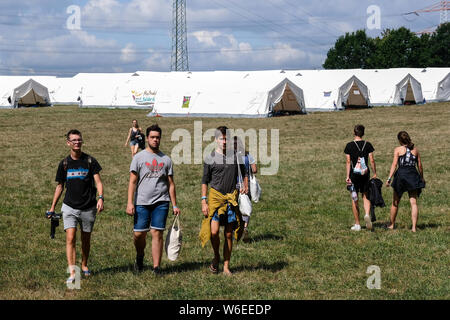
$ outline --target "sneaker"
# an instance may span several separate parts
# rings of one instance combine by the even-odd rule
[[[351,230],[356,231],[360,231],[361,230],[361,226],[356,224],[352,226],[351,229]]]
[[[369,230],[373,229],[372,228],[372,224],[371,219],[369,215],[365,215],[364,218],[364,220],[366,224],[366,228]]]
[[[136,272],[140,272],[144,271],[143,257],[141,258],[137,257],[134,264],[134,269]]]

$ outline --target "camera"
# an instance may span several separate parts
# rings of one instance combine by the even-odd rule
[[[54,240],[56,228],[57,227],[59,226],[59,220],[61,219],[62,215],[61,213],[57,213],[48,211],[46,211],[46,217],[50,219],[51,221],[50,238]]]

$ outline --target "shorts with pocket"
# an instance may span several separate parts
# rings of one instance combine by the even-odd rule
[[[91,233],[96,219],[97,208],[95,207],[89,209],[83,210],[75,209],[63,203],[61,210],[63,214],[64,230],[72,228],[77,228],[78,224],[80,224],[82,231],[87,233]]]
[[[150,205],[135,205],[134,226],[134,232],[147,232],[151,229],[161,230],[165,230],[166,224],[169,208],[169,201],[163,201]]]
[[[217,209],[215,212],[212,218],[212,221],[220,222],[219,223],[220,226],[224,226],[228,224],[237,222],[236,214],[228,204],[227,207],[227,211],[223,214],[219,215]]]

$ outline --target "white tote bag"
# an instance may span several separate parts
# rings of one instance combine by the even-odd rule
[[[258,202],[261,196],[261,193],[262,191],[259,183],[255,176],[252,174],[251,173],[250,178],[249,187],[252,200],[253,201],[256,203]]]
[[[182,235],[179,220],[179,215],[176,215],[176,216],[173,223],[171,228],[170,228],[166,237],[165,248],[167,256],[169,260],[174,261],[178,258],[181,249],[182,241]]]
[[[249,216],[251,215],[252,209],[252,204],[248,195],[239,193],[238,204],[239,202],[239,209],[242,215]],[[243,184],[243,180],[240,168],[239,157],[239,155],[235,155],[237,156],[238,172],[239,176],[238,175],[239,183],[241,186]]]
[[[239,194],[238,203],[239,201],[239,209],[242,215],[249,216],[251,215],[252,209],[252,204],[249,197],[245,194]]]

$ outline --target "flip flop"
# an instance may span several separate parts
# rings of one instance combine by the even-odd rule
[[[88,270],[83,270],[82,272],[85,277],[87,277],[91,276],[91,272],[88,268]]]
[[[218,272],[218,265],[214,265],[212,262],[209,267],[209,269],[213,274],[217,274]]]
[[[72,284],[75,280],[75,276],[71,276],[66,280],[66,284]]]

